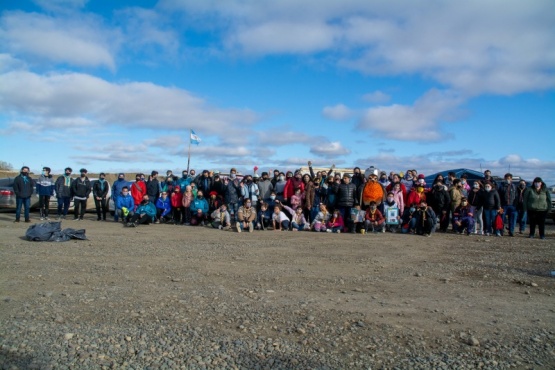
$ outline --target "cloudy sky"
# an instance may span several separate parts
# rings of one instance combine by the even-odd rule
[[[0,158],[17,168],[27,164],[35,172],[48,165],[58,174],[66,166],[97,172],[176,170],[186,168],[190,128],[203,140],[192,148],[191,168],[227,171],[232,166],[249,173],[253,168],[293,170],[311,160],[316,166],[365,167],[372,165],[391,172],[414,168],[425,174],[452,168],[489,169],[500,176],[509,170],[528,179],[538,175],[555,184],[555,14],[552,0],[449,1],[299,0],[161,0],[157,1],[5,0],[0,3]]]

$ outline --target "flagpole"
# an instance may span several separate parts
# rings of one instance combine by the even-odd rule
[[[187,170],[187,174],[189,173],[190,163],[190,157],[191,141],[191,137],[192,131],[190,130],[189,140],[188,155]]]

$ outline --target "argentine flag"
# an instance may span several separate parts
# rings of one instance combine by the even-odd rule
[[[198,135],[197,136],[193,130],[191,130],[190,137],[190,143],[193,144],[198,145],[201,141],[200,137]]]

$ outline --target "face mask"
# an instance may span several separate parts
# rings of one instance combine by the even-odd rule
[[[279,181],[284,181],[284,177],[283,176],[279,176]]]
[[[42,171],[42,175],[45,176],[46,176],[46,171]]]
[[[464,184],[462,185],[466,184],[466,180],[461,180],[461,184]]]
[[[412,207],[408,210],[412,213],[416,211],[416,208],[415,207]]]
[[[251,203],[246,203],[246,206],[247,208],[251,206]]]
[[[475,184],[472,186],[476,189],[479,189],[480,185],[479,184]]]
[[[128,195],[128,191],[124,191],[121,193],[125,196]]]
[[[524,188],[526,187],[526,184],[520,184],[519,187],[523,189]]]
[[[393,202],[394,198],[390,197],[389,197],[386,199],[390,202]]]
[[[71,172],[66,172],[65,174],[66,176],[70,176],[71,174]]]
[[[376,208],[376,206],[370,206],[370,209],[375,210]]]
[[[234,174],[230,174],[230,178],[233,179],[237,178],[236,177],[236,174],[232,173]]]
[[[101,178],[99,179],[101,182],[105,181],[105,178]]]
[[[81,173],[81,175],[79,175],[83,178],[87,176],[86,175],[85,173]]]
[[[184,178],[185,178],[189,175],[187,173],[183,173],[182,176]]]
[[[485,190],[489,192],[489,190],[490,192],[492,188],[488,186],[487,187],[486,185]]]
[[[150,201],[147,200],[144,200],[143,199],[142,204],[146,204]]]
[[[123,181],[125,179],[123,177],[119,177],[118,179],[119,181]]]
[[[199,199],[203,199],[203,195],[201,194],[197,194],[197,198]]]
[[[28,174],[28,172],[21,172],[22,177],[23,176],[27,176]]]
[[[460,203],[463,205],[461,206],[465,206],[469,203],[465,202]]]
[[[536,181],[535,186],[537,189],[541,188],[542,184],[541,182],[537,182]]]

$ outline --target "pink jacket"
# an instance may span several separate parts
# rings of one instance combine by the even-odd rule
[[[402,215],[404,210],[405,205],[404,202],[404,195],[402,191],[401,190],[397,191],[393,190],[394,196],[394,200],[399,208],[399,214]]]
[[[182,205],[187,208],[191,206],[190,205],[193,199],[193,195],[192,192],[186,192],[183,194],[182,201]]]

